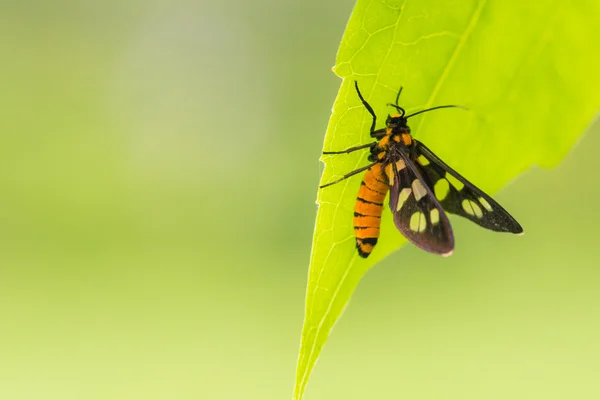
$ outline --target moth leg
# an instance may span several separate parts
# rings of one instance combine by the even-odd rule
[[[372,148],[375,143],[376,145],[376,142],[372,142],[374,143],[370,143],[363,145],[352,147],[345,150],[339,151],[333,151],[323,152],[322,154],[330,155],[331,154],[345,154],[353,152],[359,150],[368,148]]]
[[[378,161],[350,172],[346,174],[340,178],[334,181],[320,186],[319,188],[321,189],[332,185],[340,182],[348,178],[364,171],[370,168],[379,163],[379,161]]]

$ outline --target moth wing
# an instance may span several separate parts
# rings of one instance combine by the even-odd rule
[[[424,178],[428,185],[433,191],[436,198],[446,212],[466,218],[487,229],[500,232],[508,232],[518,234],[523,233],[523,229],[517,221],[502,207],[492,198],[474,185],[441,160],[422,143],[416,141],[416,163],[419,169],[423,172]]]
[[[426,183],[422,174],[418,167],[412,163],[406,154],[401,153],[398,160],[389,164],[387,169],[388,179],[391,184],[389,205],[394,218],[394,222],[398,230],[411,242],[418,247],[431,253],[447,256],[452,254],[454,247],[454,239],[452,229],[448,218],[442,206]]]

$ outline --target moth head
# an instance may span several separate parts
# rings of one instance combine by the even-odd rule
[[[393,114],[388,116],[386,120],[386,126],[393,129],[396,128],[401,128],[406,127],[406,123],[407,123],[406,119],[403,115],[399,114]]]

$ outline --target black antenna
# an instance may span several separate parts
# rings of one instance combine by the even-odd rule
[[[404,117],[405,113],[405,110],[401,107],[398,104],[400,95],[401,95],[403,88],[402,86],[401,86],[397,94],[396,99],[394,104],[390,103],[387,104],[387,106],[391,106],[395,108],[397,111],[401,112],[401,117]]]
[[[401,95],[403,88],[402,86],[401,86],[398,92],[395,102],[396,106],[398,104],[400,95]]]
[[[423,110],[413,113],[405,117],[405,118],[409,118],[416,115],[427,112],[432,111],[437,109],[448,108],[460,108],[465,110],[469,110],[466,107],[457,105],[445,105],[443,106],[438,106]]]
[[[401,107],[399,105],[395,104],[388,103],[387,106],[389,106],[394,107],[397,111],[401,113],[401,117],[403,117],[405,114],[405,110]]]

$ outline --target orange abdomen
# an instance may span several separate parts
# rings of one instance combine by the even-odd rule
[[[362,181],[354,211],[354,229],[357,249],[360,256],[365,258],[369,256],[377,242],[380,232],[380,226],[384,200],[389,188],[386,177],[381,167],[381,164],[377,164],[366,171]]]

